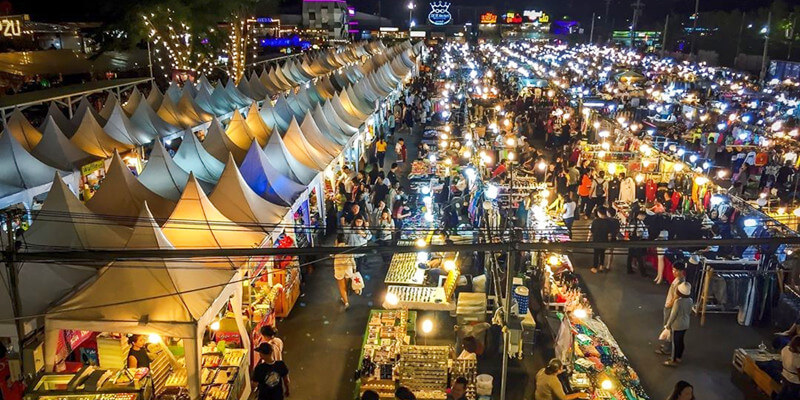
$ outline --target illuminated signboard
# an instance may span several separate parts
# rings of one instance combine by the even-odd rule
[[[512,12],[508,12],[501,17],[502,21],[507,24],[521,24],[523,20],[521,15],[517,13]]]
[[[528,22],[549,23],[549,16],[542,11],[530,10],[523,11],[523,16],[526,17]]]
[[[493,24],[497,23],[498,16],[495,14],[488,12],[486,13],[481,15],[480,18],[480,23],[483,24]]]
[[[2,32],[2,36],[10,38],[13,37],[18,37],[22,36],[22,25],[25,21],[29,19],[27,14],[23,15],[18,15],[4,16],[0,17],[0,32]]]
[[[428,20],[431,24],[440,26],[448,24],[452,21],[452,17],[449,10],[451,3],[442,1],[430,3],[431,11],[428,15]]]

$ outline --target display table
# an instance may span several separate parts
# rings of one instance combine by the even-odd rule
[[[86,366],[75,373],[47,373],[38,377],[24,397],[25,400],[150,400],[153,396],[153,387],[148,368],[130,369],[102,369],[90,366]]]
[[[782,367],[780,359],[780,354],[775,353],[771,353],[757,349],[747,349],[737,348],[734,352],[732,365],[739,371],[751,378],[758,388],[770,397],[780,392],[781,389],[780,376],[773,376],[761,367],[765,363],[776,363]],[[770,368],[779,374],[780,369],[776,368]]]
[[[455,302],[449,301],[444,287],[429,287],[407,286],[389,285],[386,292],[395,295],[400,301],[396,304],[391,304],[384,302],[384,308],[391,309],[407,308],[416,310],[439,311],[451,311],[455,310]]]
[[[355,397],[360,398],[361,393],[367,390],[372,390],[378,393],[381,398],[393,399],[395,388],[396,390],[394,367],[398,360],[400,354],[401,346],[414,344],[417,315],[415,311],[400,310],[396,311],[380,310],[371,310],[363,339],[362,350],[359,358],[357,383]]]

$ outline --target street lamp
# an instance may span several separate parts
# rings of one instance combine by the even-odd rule
[[[407,7],[409,11],[409,30],[413,27],[412,14],[414,7],[415,9],[415,5],[413,2],[409,2],[407,5]]]

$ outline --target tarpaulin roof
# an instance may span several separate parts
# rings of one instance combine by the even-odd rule
[[[131,115],[130,120],[133,125],[136,137],[165,137],[170,136],[181,131],[180,127],[170,124],[158,115],[148,103],[144,101],[140,101]]]
[[[177,248],[236,248],[259,247],[265,237],[264,232],[258,232],[239,226],[223,215],[211,202],[205,195],[194,177],[190,176],[189,181],[169,220],[163,225],[163,232],[173,245]]]
[[[7,127],[7,132],[11,133],[24,148],[28,151],[30,151],[38,144],[42,137],[42,133],[32,125],[19,109],[15,109],[10,115],[6,123]]]
[[[265,146],[272,132],[272,128],[264,121],[260,114],[256,103],[252,103],[249,109],[245,121],[249,130],[258,142],[260,146]]]
[[[179,199],[185,187],[189,177],[189,173],[180,168],[170,156],[160,141],[156,141],[145,166],[139,177],[139,181],[152,191],[165,198],[175,201]]]
[[[224,164],[208,153],[202,146],[196,136],[192,133],[187,132],[183,137],[183,141],[180,146],[174,157],[174,161],[184,170],[188,172],[192,172],[197,178],[206,182],[213,183],[217,182],[224,168]]]
[[[128,117],[117,102],[111,106],[109,117],[103,128],[106,133],[117,141],[135,146],[143,145],[153,140],[155,136],[147,136],[145,135],[137,136],[141,131],[136,130]]]
[[[136,86],[132,90],[130,95],[127,100],[122,106],[123,110],[130,116],[133,115],[140,103],[145,102],[145,98]]]
[[[238,164],[243,160],[249,146],[250,141],[248,140],[244,148],[238,146],[223,129],[217,118],[213,119],[203,142],[203,147],[208,153],[221,162],[226,161],[231,153]],[[248,139],[245,136],[244,140]]]
[[[130,229],[103,221],[86,207],[67,187],[60,177],[56,175],[51,188],[41,210],[37,213],[31,226],[23,235],[23,243],[27,251],[43,251],[69,249],[119,249],[126,243],[131,233]]]
[[[320,149],[316,149],[307,141],[296,120],[292,119],[291,123],[284,137],[284,141],[292,156],[306,166],[313,169],[320,170],[324,170],[333,158]]]
[[[233,160],[229,158],[224,171],[216,187],[209,197],[211,201],[221,213],[234,222],[247,226],[247,224],[258,224],[260,229],[268,233],[275,230],[289,210],[289,207],[274,204],[261,197],[249,187]]]
[[[313,148],[318,151],[328,155],[326,166],[329,164],[331,160],[340,154],[343,148],[340,144],[325,136],[319,128],[314,120],[311,111],[305,117],[300,127],[304,137]]]
[[[43,126],[43,131],[42,138],[32,152],[33,155],[46,164],[58,169],[67,171],[71,170],[75,170],[97,158],[96,157],[82,150],[69,141],[54,121],[52,117],[48,115]]]
[[[305,165],[292,156],[291,152],[287,148],[280,135],[274,134],[270,138],[268,143],[264,150],[272,165],[276,166],[278,171],[282,174],[292,178],[296,182],[307,185],[315,178],[319,171]]]
[[[83,119],[74,134],[70,139],[71,142],[84,151],[95,156],[102,158],[108,158],[112,156],[115,150],[123,152],[132,149],[133,145],[120,142],[109,136],[94,117],[92,113],[85,113]]]
[[[154,81],[151,81],[151,88],[149,93],[146,99],[147,103],[155,110],[159,110],[162,104],[164,97],[160,90],[158,88]]]
[[[161,221],[166,221],[175,206],[174,202],[160,196],[149,189],[135,177],[119,155],[115,153],[112,158],[100,187],[85,204],[93,213],[122,225],[133,225],[141,212],[145,201],[148,202],[150,208],[156,218]]]
[[[69,120],[60,109],[55,102],[51,102],[48,108],[47,116],[53,117],[52,118],[59,128],[68,138],[71,137],[72,131],[72,126]],[[44,130],[43,129],[40,125],[40,130]]]
[[[275,160],[268,157],[255,142],[251,146],[245,158],[240,167],[240,172],[250,188],[256,193],[267,200],[273,203],[288,206],[292,205],[294,202],[305,189],[305,186],[284,175],[272,164]]]
[[[25,190],[50,183],[56,170],[42,162],[27,152],[14,136],[5,131],[0,134],[0,198]]]

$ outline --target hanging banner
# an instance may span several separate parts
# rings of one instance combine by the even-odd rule
[[[452,21],[452,17],[449,10],[451,3],[442,1],[430,3],[431,11],[428,15],[428,20],[431,24],[435,25],[440,26],[448,24]]]

